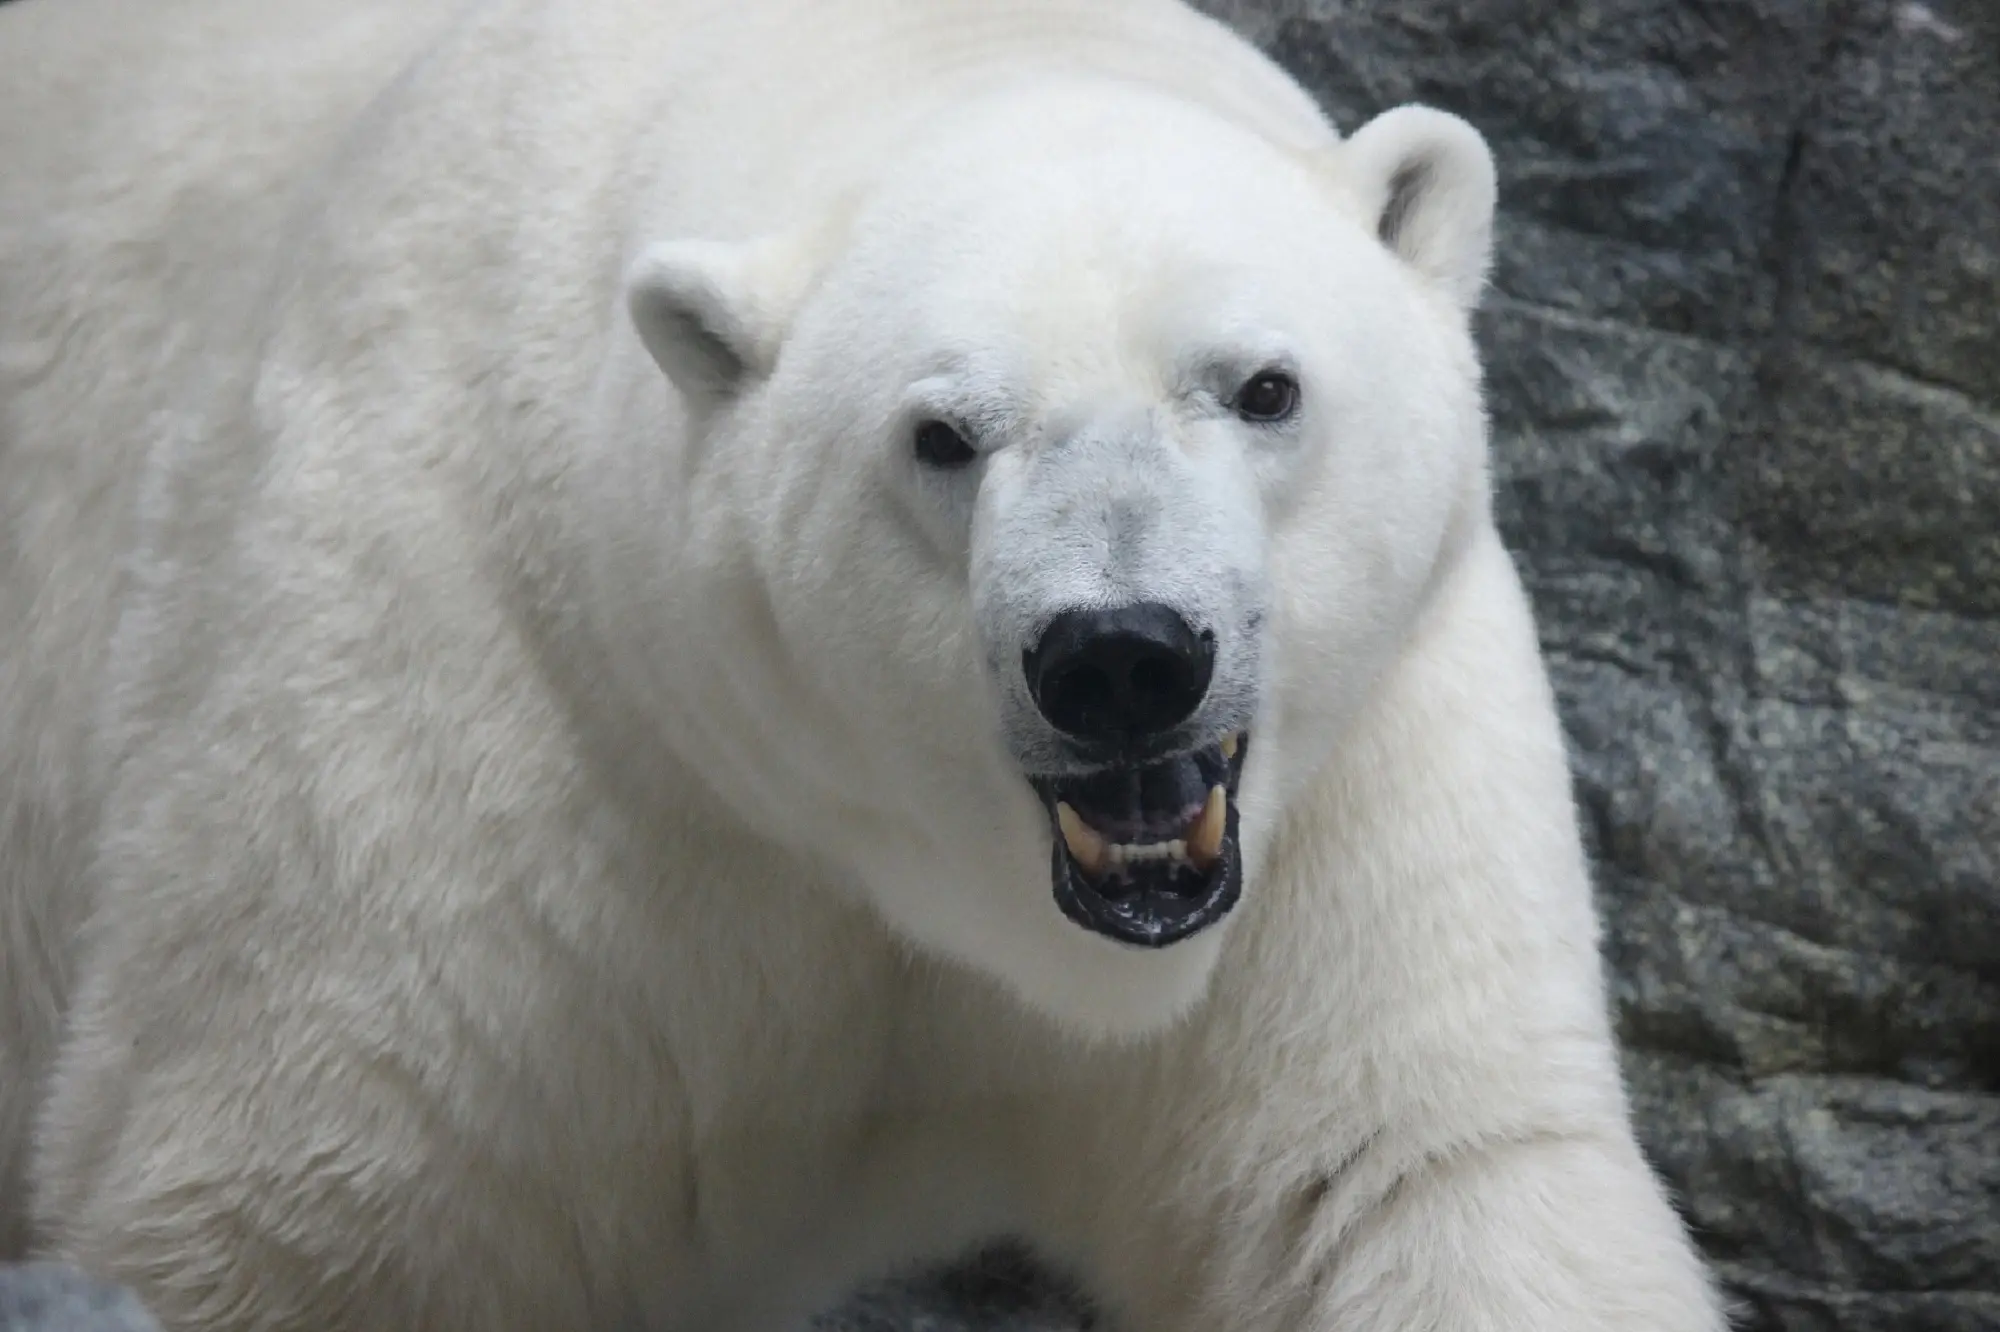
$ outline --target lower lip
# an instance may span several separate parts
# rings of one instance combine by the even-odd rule
[[[1237,808],[1231,799],[1221,854],[1202,893],[1193,896],[1141,891],[1115,899],[1090,886],[1066,850],[1059,835],[1053,839],[1052,876],[1057,905],[1073,923],[1128,947],[1152,950],[1165,948],[1201,933],[1227,917],[1240,898],[1242,873]]]

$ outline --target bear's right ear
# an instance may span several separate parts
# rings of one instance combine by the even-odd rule
[[[643,345],[693,409],[702,413],[737,393],[751,380],[769,372],[806,285],[804,248],[788,238],[737,242],[690,240],[656,243],[643,251],[624,276],[627,307]]]
[[[1493,223],[1497,199],[1496,173],[1490,149],[1478,131],[1460,117],[1428,107],[1407,105],[1384,112],[1360,127],[1338,149],[1345,177],[1358,196],[1366,222],[1389,249],[1442,290],[1462,309],[1471,310],[1480,300],[1491,258]]]

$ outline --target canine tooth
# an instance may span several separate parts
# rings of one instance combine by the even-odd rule
[[[1058,802],[1056,808],[1058,824],[1069,852],[1080,868],[1093,877],[1101,875],[1113,859],[1116,848],[1109,845],[1099,833],[1088,825],[1067,802]]]
[[[1234,760],[1238,752],[1240,741],[1240,733],[1232,733],[1223,739],[1219,745],[1226,760]]]
[[[1224,787],[1219,784],[1212,787],[1202,812],[1189,827],[1186,838],[1186,850],[1189,859],[1197,868],[1206,871],[1219,859],[1226,827],[1228,797]]]

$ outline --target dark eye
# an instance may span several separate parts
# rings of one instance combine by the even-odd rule
[[[941,420],[927,420],[917,426],[914,436],[914,449],[919,460],[928,466],[949,469],[963,467],[976,459],[976,452],[956,429]]]
[[[1290,375],[1277,371],[1264,371],[1246,381],[1237,392],[1233,405],[1239,416],[1248,421],[1267,423],[1281,421],[1291,416],[1296,409],[1300,394],[1299,384]]]

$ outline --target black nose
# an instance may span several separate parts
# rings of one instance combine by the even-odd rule
[[[1108,610],[1070,611],[1057,617],[1023,659],[1030,692],[1041,713],[1059,730],[1084,740],[1128,742],[1173,727],[1195,712],[1208,689],[1213,669],[1214,635],[1197,633],[1178,613],[1160,603],[1139,603]]]

